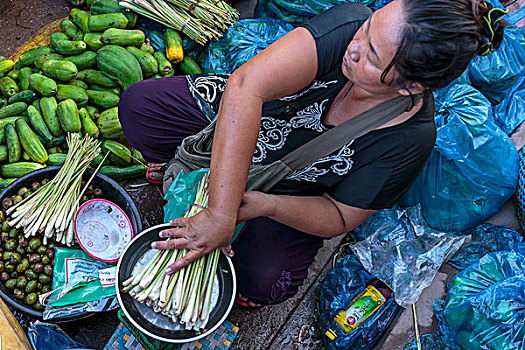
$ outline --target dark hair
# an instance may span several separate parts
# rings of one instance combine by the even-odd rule
[[[473,57],[486,51],[486,46],[482,47],[483,43],[487,42],[487,35],[483,25],[483,19],[493,7],[488,3],[478,0],[401,0],[405,17],[405,23],[402,33],[400,44],[393,59],[382,74],[381,81],[385,82],[386,75],[394,66],[400,74],[399,84],[403,85],[405,81],[422,83],[425,87],[433,89],[444,87],[463,73]],[[503,28],[507,22],[501,21],[502,25],[498,25],[491,43],[494,49],[500,45],[503,35]]]

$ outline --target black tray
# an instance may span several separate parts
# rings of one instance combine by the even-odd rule
[[[235,299],[236,287],[236,283],[235,274],[231,260],[221,253],[219,259],[217,271],[220,290],[217,304],[211,312],[206,332],[201,333],[191,330],[185,330],[175,331],[163,329],[149,322],[139,311],[133,298],[127,293],[121,291],[122,283],[130,277],[134,266],[147,250],[151,249],[151,243],[160,239],[158,233],[171,225],[167,224],[162,224],[150,228],[134,238],[131,243],[127,246],[118,263],[117,268],[117,279],[116,283],[117,291],[117,295],[121,307],[127,318],[142,332],[160,341],[172,343],[179,343],[190,342],[206,336],[219,327],[224,321],[231,310]],[[160,314],[159,317],[166,317]]]
[[[134,234],[142,231],[142,222],[137,207],[131,198],[123,188],[116,182],[103,174],[97,173],[93,179],[92,184],[102,190],[105,198],[113,202],[123,209],[129,218],[131,222]],[[58,172],[61,166],[51,166],[31,172],[21,177],[12,183],[0,192],[0,202],[6,197],[10,197],[16,194],[19,189],[24,186],[28,186],[35,181],[38,182],[46,178],[51,180]],[[26,306],[13,297],[12,292],[5,288],[4,284],[0,282],[0,298],[8,305],[19,312],[38,319],[43,319],[43,313],[32,309]],[[92,315],[91,311],[84,314],[56,319],[52,322],[65,322],[77,320]],[[83,179],[87,181],[93,173],[93,170],[89,169],[84,174]]]

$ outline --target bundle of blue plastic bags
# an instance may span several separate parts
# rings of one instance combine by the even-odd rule
[[[206,73],[212,73],[227,74],[231,73],[278,39],[293,30],[293,26],[286,22],[270,18],[258,18],[241,20],[229,28],[225,35],[219,41],[210,43],[201,60],[201,69]]]
[[[453,350],[465,350],[492,349],[496,350],[525,349],[525,251],[519,250],[503,251],[487,254],[476,263],[458,274],[447,285],[447,297],[444,301],[440,300],[434,303],[435,313],[439,321],[439,332],[446,343]]]
[[[428,225],[446,232],[463,231],[477,225],[497,212],[516,190],[518,174],[518,152],[512,141],[492,120],[492,107],[489,101],[477,90],[467,84],[455,84],[439,90],[435,94],[437,137],[434,150],[422,172],[408,192],[403,196],[400,202],[402,206],[413,206],[420,203],[423,216]]]

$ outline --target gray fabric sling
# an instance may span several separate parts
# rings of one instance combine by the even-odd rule
[[[251,165],[249,171],[246,187],[246,191],[255,190],[266,192],[284,178],[293,172],[299,170],[336,151],[353,140],[387,123],[407,111],[421,99],[421,94],[412,99],[408,96],[400,96],[382,103],[356,116],[318,136],[288,154],[281,159],[267,165]],[[163,189],[165,193],[180,170],[191,171],[202,168],[208,168],[210,165],[212,144],[216,121],[216,119],[196,135],[186,137],[176,152],[175,157],[168,163],[164,179]]]

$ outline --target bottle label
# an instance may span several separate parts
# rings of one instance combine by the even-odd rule
[[[349,307],[348,307],[335,316],[335,321],[342,327],[345,332],[349,332],[356,328],[379,308],[383,304],[385,303],[386,299],[374,286],[367,286],[364,291],[355,297]]]

